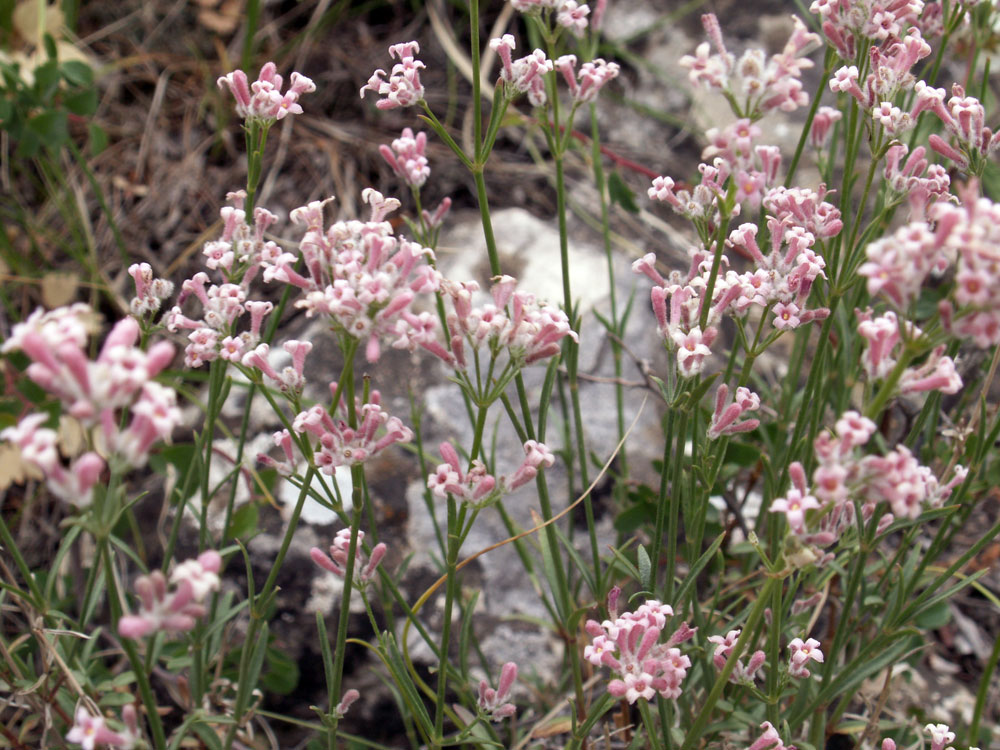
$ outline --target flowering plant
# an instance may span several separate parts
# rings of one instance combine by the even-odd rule
[[[974,707],[955,723],[940,706],[911,706],[898,687],[901,672],[914,670],[951,617],[968,631],[961,598],[972,588],[996,604],[982,560],[1000,534],[1000,523],[981,523],[1000,472],[994,380],[1000,361],[999,208],[986,92],[993,5],[931,0],[815,0],[809,18],[791,20],[776,54],[738,44],[713,13],[702,16],[703,40],[676,62],[692,87],[731,110],[697,135],[696,168],[662,175],[617,153],[607,111],[641,74],[628,42],[602,33],[613,3],[511,0],[484,44],[479,2],[469,3],[468,58],[447,50],[468,82],[466,128],[441,106],[445,71],[436,47],[415,40],[388,45],[391,70],[376,69],[359,91],[372,117],[396,118],[387,143],[370,144],[379,186],[339,192],[265,179],[270,129],[282,130],[282,150],[322,117],[303,96],[324,93],[310,79],[267,62],[254,83],[239,69],[217,78],[246,135],[246,183],[227,193],[185,279],[131,258],[118,275],[134,284],[134,297],[39,308],[6,327],[1,350],[13,392],[0,435],[26,486],[0,514],[1,591],[22,632],[0,631],[0,676],[25,726],[3,732],[4,747],[61,735],[69,746],[165,750],[292,745],[381,747],[372,707],[394,705],[410,747],[522,747],[542,735],[575,750],[622,731],[631,747],[816,750],[843,733],[859,748],[988,746],[1000,642],[978,641]],[[559,299],[544,299],[541,274],[506,255],[493,170],[515,142],[535,157],[551,185]],[[594,310],[580,300],[573,211],[584,200],[603,244],[608,299]],[[449,233],[463,202],[479,208],[484,274],[459,272]],[[49,559],[38,562],[23,532],[40,507],[62,524]],[[635,226],[630,210],[683,244],[644,252],[622,236]],[[405,509],[413,540],[392,534],[390,493]],[[293,693],[300,670],[321,671],[319,697]],[[965,78],[945,90],[955,49],[964,54]],[[274,709],[282,689],[316,716]],[[467,191],[444,196],[449,158]],[[431,373],[435,385],[405,389],[409,370]],[[120,310],[100,344],[98,310]],[[300,668],[281,651],[308,640]],[[285,628],[308,609],[308,635]],[[785,127],[799,128],[797,142],[777,143]],[[643,214],[632,193],[650,198]]]

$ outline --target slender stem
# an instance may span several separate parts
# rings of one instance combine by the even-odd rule
[[[472,82],[473,92],[472,96],[473,108],[472,116],[473,122],[475,158],[478,164],[482,157],[482,108],[480,62],[479,0],[470,0],[469,4],[470,22],[470,55],[472,70]]]
[[[477,198],[479,206],[490,265],[491,272],[495,277],[502,274],[496,242],[493,230],[485,181],[481,166],[473,171],[476,187]]]
[[[712,689],[702,705],[702,707],[686,735],[680,750],[691,750],[699,740],[711,716],[716,704],[721,697],[729,678],[738,660],[745,650],[749,642],[751,634],[756,628],[770,602],[773,588],[782,584],[779,578],[768,578],[756,601],[744,627],[725,664],[716,679]]]
[[[153,746],[156,750],[165,750],[167,741],[155,698],[143,660],[134,644],[129,638],[123,637],[120,642],[128,658],[139,687],[140,696],[146,709],[147,717],[152,734]],[[117,625],[122,615],[121,598],[114,567],[110,543],[107,536],[98,539],[101,556],[104,562],[108,589],[108,599],[112,622],[112,631],[117,633]]]
[[[671,518],[677,518],[673,511],[676,506],[675,498],[668,496],[668,472],[667,467],[670,459],[676,410],[668,408],[664,438],[664,445],[659,487],[655,525],[651,560],[657,571],[659,569],[662,544],[668,513],[668,502],[671,512]],[[665,566],[665,576],[663,600],[672,603],[674,564],[673,559],[676,555],[676,539],[675,528],[668,531],[668,540],[667,562]]]
[[[210,490],[211,484],[210,469],[213,455],[215,423],[222,407],[221,395],[224,387],[226,360],[216,359],[210,362],[209,393],[204,426],[200,439],[199,452],[202,457],[201,490],[201,502],[198,546],[201,553],[209,546],[208,506],[211,498]]]
[[[578,374],[579,342],[568,336],[565,340],[568,385],[573,416],[575,439],[580,481],[582,488],[590,485],[579,389]],[[566,194],[564,161],[560,152],[554,156],[556,175],[557,212],[559,229],[561,266],[564,301],[564,308],[574,330],[579,333],[579,319],[574,319],[568,247],[568,231],[566,211]],[[601,569],[592,499],[589,493],[584,500],[584,509],[589,535],[592,561],[594,566],[595,582],[600,580]],[[555,110],[557,98],[553,98],[553,106]]]
[[[661,746],[657,741],[657,727],[650,710],[649,705],[647,700],[643,698],[637,702],[642,722],[648,738],[648,748],[655,750]]]
[[[443,736],[443,727],[450,641],[451,637],[452,614],[457,588],[457,560],[462,541],[462,537],[455,498],[449,493],[448,498],[448,548],[446,588],[439,658],[434,731],[433,741],[438,744]]]
[[[350,528],[351,533],[344,576],[344,581],[338,617],[338,626],[334,649],[333,682],[332,693],[327,697],[331,706],[337,705],[341,696],[341,689],[346,651],[347,632],[350,616],[350,601],[354,583],[359,532],[364,502],[363,491],[363,465],[356,464],[351,466],[352,482],[352,516]],[[335,733],[337,720],[334,715],[331,733]],[[333,748],[338,746],[335,740]]]
[[[1000,635],[995,642],[989,658],[984,663],[984,667],[977,692],[973,716],[968,735],[968,741],[975,744],[979,739],[979,726],[986,704],[992,677],[1000,660]]]

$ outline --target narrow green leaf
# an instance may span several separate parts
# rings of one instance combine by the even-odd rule
[[[639,214],[639,207],[636,201],[634,192],[628,186],[617,171],[611,171],[608,176],[608,186],[609,196],[613,204],[617,204],[630,213],[635,214]]]
[[[640,544],[637,550],[637,560],[639,576],[639,581],[642,586],[647,589],[652,589],[651,579],[652,567],[649,556],[644,546]]]

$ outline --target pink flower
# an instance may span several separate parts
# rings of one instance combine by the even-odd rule
[[[478,690],[479,694],[478,705],[481,712],[488,715],[491,721],[498,722],[513,716],[516,711],[515,704],[505,701],[516,679],[518,670],[516,662],[508,662],[503,665],[498,684],[494,691],[484,679],[480,682]]]
[[[711,354],[711,350],[704,342],[705,337],[698,326],[696,326],[686,333],[675,331],[672,337],[674,343],[677,348],[677,356],[678,370],[682,377],[690,378],[700,373],[704,366],[704,360]]]
[[[729,390],[727,385],[723,383],[719,387],[716,394],[716,406],[708,430],[708,439],[715,439],[721,436],[751,431],[759,425],[759,419],[746,419],[738,421],[746,412],[759,410],[760,400],[758,395],[743,387],[739,387],[733,403],[726,405]]]
[[[781,512],[785,514],[790,528],[797,534],[801,535],[805,534],[805,511],[818,509],[820,506],[816,498],[811,495],[805,494],[795,488],[788,490],[787,497],[774,499],[769,507],[770,512]]]
[[[609,593],[609,614],[616,619],[600,623],[589,619],[584,627],[594,640],[585,650],[585,658],[596,666],[607,666],[620,676],[608,684],[609,693],[633,703],[640,698],[651,700],[658,693],[665,698],[675,699],[681,695],[680,685],[691,665],[690,659],[681,653],[676,646],[692,638],[695,632],[683,622],[665,643],[658,643],[667,618],[674,614],[671,607],[654,600],[648,600],[635,611],[618,616]]]
[[[789,668],[789,674],[794,677],[808,678],[811,674],[807,666],[809,661],[823,663],[824,656],[821,650],[819,641],[809,637],[804,643],[801,638],[795,638],[788,645],[791,652]]]
[[[738,658],[728,680],[733,683],[753,686],[756,674],[767,658],[762,650],[757,650],[750,656],[749,663],[745,666],[742,660]],[[716,644],[713,654],[713,663],[717,669],[721,671],[727,662],[734,647],[741,633],[740,629],[730,631],[724,636],[708,636],[708,642]]]
[[[773,309],[775,316],[773,323],[775,328],[780,330],[797,328],[801,323],[798,306],[793,303],[777,303]]]
[[[419,51],[419,44],[415,41],[396,44],[389,47],[389,54],[400,61],[393,66],[388,80],[382,79],[386,74],[384,70],[378,69],[360,90],[362,99],[368,89],[383,97],[376,103],[376,107],[384,110],[415,105],[424,99],[424,88],[420,81],[419,71],[426,66],[414,57]]]
[[[588,23],[587,18],[590,10],[587,4],[579,4],[574,0],[564,0],[559,6],[556,16],[556,23],[560,26],[566,28],[575,36],[579,38],[583,36],[587,28]]]
[[[218,573],[221,567],[221,558],[217,552],[209,550],[203,553],[196,559],[190,559],[177,565],[170,579],[175,588],[169,592],[166,577],[158,570],[139,577],[133,585],[140,602],[139,615],[125,615],[119,620],[118,629],[122,637],[137,639],[145,637],[159,631],[174,633],[188,631],[194,628],[197,619],[204,615],[207,610],[203,603],[211,591],[218,591],[220,584]]]
[[[419,188],[424,185],[430,174],[430,169],[425,155],[426,139],[426,134],[422,132],[416,134],[409,128],[404,128],[400,137],[392,142],[391,147],[383,144],[379,148],[380,153],[396,174],[407,184],[412,187]]]
[[[554,462],[554,456],[544,444],[530,439],[523,445],[526,457],[520,466],[509,480],[501,480],[508,491],[512,491],[535,478],[538,472],[539,468],[552,466]]]
[[[563,75],[574,101],[578,103],[594,102],[600,89],[608,82],[618,76],[620,68],[616,63],[609,63],[600,58],[585,63],[580,67],[579,74],[575,69],[577,61],[575,55],[565,55],[555,60],[555,67]]]
[[[329,556],[317,547],[310,548],[310,556],[316,564],[342,578],[346,575],[346,570],[350,545],[351,531],[348,527],[337,532],[334,542],[329,548]],[[365,532],[358,530],[357,536],[354,571],[354,586],[365,587],[374,577],[380,563],[387,551],[387,545],[381,542],[373,547],[369,555],[365,556],[362,548]]]
[[[75,717],[75,722],[65,737],[68,742],[79,744],[86,750],[94,750],[102,746],[131,750],[136,744],[139,738],[135,711],[132,706],[128,705],[123,710],[123,718],[126,724],[126,730],[122,733],[113,731],[107,727],[105,719],[101,715],[94,716],[83,706],[78,707]]]
[[[337,717],[341,719],[346,715],[351,705],[357,701],[360,697],[359,691],[355,689],[350,689],[344,692],[340,701],[335,708],[334,712]]]
[[[955,740],[956,736],[950,729],[948,725],[942,724],[927,724],[924,729],[931,737],[931,750],[942,750]]]
[[[766,731],[755,741],[749,746],[748,750],[795,750],[795,746],[784,744],[777,731],[769,722],[765,721],[759,726]]]
[[[302,94],[314,92],[316,87],[310,79],[296,72],[292,72],[290,88],[283,94],[281,93],[282,77],[277,74],[277,68],[273,62],[268,62],[262,68],[257,80],[249,85],[247,75],[241,70],[236,70],[218,79],[217,83],[220,88],[227,87],[235,98],[237,114],[246,120],[270,123],[282,119],[289,114],[299,114],[303,111],[297,100]]]
[[[813,147],[818,149],[824,147],[828,141],[834,124],[842,118],[842,113],[837,109],[827,106],[821,106],[817,111],[811,126],[810,135],[810,143]]]

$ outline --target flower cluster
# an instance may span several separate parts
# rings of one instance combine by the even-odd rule
[[[746,203],[752,209],[758,208],[766,189],[775,186],[781,162],[780,150],[776,146],[754,145],[754,140],[761,135],[761,128],[746,117],[724,128],[711,128],[705,133],[709,144],[702,153],[703,160],[713,159],[713,164],[719,173],[717,180],[721,184],[730,175],[736,186],[735,203],[740,204]]]
[[[572,98],[575,103],[587,103],[595,100],[600,89],[611,80],[618,76],[620,69],[619,65],[613,62],[609,63],[600,58],[584,63],[576,70],[577,60],[576,56],[571,54],[559,57],[555,62],[555,67],[563,76],[567,84]]]
[[[514,278],[506,275],[495,280],[491,290],[493,304],[473,307],[473,295],[480,288],[476,281],[460,282],[444,279],[440,282],[442,291],[451,304],[452,310],[447,316],[451,350],[445,360],[461,369],[467,368],[466,345],[477,353],[485,347],[493,357],[506,350],[515,366],[528,365],[553,356],[559,352],[562,339],[568,336],[578,341],[578,335],[572,329],[565,313],[556,307],[537,300],[531,293],[515,291],[517,282]]]
[[[855,311],[859,320],[858,331],[868,345],[862,356],[862,365],[869,378],[884,379],[897,365],[898,347],[904,339],[911,340],[921,337],[922,331],[911,323],[900,323],[895,313],[891,311],[876,317],[869,311]],[[944,355],[946,345],[940,345],[933,350],[924,364],[904,370],[898,381],[898,392],[904,394],[936,390],[946,394],[958,393],[963,384],[952,357]]]
[[[616,610],[617,591],[609,595],[609,619],[601,623],[588,619],[585,628],[594,640],[585,648],[584,657],[595,666],[608,666],[619,676],[609,683],[608,690],[612,695],[624,698],[633,704],[640,698],[650,701],[658,693],[665,698],[675,699],[681,695],[681,683],[691,665],[689,657],[681,653],[677,646],[693,637],[695,631],[683,622],[665,643],[658,643],[668,618],[673,616],[672,607],[654,600],[648,600],[633,612],[628,612],[619,617]]]
[[[916,301],[925,279],[932,274],[939,276],[954,265],[955,288],[951,298],[940,303],[942,321],[949,333],[972,340],[976,346],[984,348],[1000,343],[1000,305],[992,291],[1000,282],[1000,268],[995,249],[1000,239],[1000,205],[977,195],[977,185],[973,182],[963,192],[961,205],[938,199],[926,209],[927,220],[917,220],[899,229],[892,235],[872,243],[866,249],[868,261],[859,267],[858,274],[867,277],[869,294],[883,293],[901,310]]]
[[[297,286],[303,293],[295,306],[306,311],[307,316],[325,315],[336,331],[363,342],[367,359],[372,362],[379,358],[382,338],[392,338],[394,347],[414,349],[418,344],[434,348],[436,327],[433,316],[413,314],[411,307],[417,293],[429,293],[438,290],[439,274],[425,261],[433,256],[432,251],[404,238],[394,236],[391,224],[383,218],[400,205],[398,200],[386,198],[371,188],[363,190],[363,199],[373,208],[370,221],[339,221],[324,229],[323,202],[315,201],[291,212],[292,222],[306,225],[306,232],[299,244],[303,273],[296,271],[297,256],[292,253],[283,253],[266,264],[263,278]]]
[[[582,37],[587,28],[590,9],[587,4],[579,3],[574,0],[511,0],[511,4],[514,9],[523,13],[530,13],[549,12],[554,14],[556,25],[566,29],[575,36]],[[595,28],[599,26],[600,18],[607,0],[597,0],[593,21]]]
[[[504,494],[515,490],[535,478],[540,468],[553,466],[554,456],[545,445],[531,439],[524,444],[525,458],[513,475],[508,479],[502,475],[498,480],[487,472],[486,467],[480,459],[473,461],[469,471],[462,471],[458,453],[450,443],[445,442],[440,445],[440,452],[446,463],[438,465],[436,471],[427,478],[427,486],[437,497],[446,498],[449,494],[457,499],[476,505],[488,504]]]
[[[711,351],[710,347],[718,335],[717,324],[721,319],[723,313],[733,300],[721,288],[717,287],[704,332],[701,327],[699,318],[704,301],[703,297],[711,265],[711,256],[703,250],[692,248],[690,252],[692,257],[691,267],[686,277],[676,271],[671,273],[668,279],[664,279],[654,267],[655,256],[651,253],[633,263],[633,271],[646,275],[658,284],[651,289],[652,306],[658,322],[658,330],[668,348],[676,352],[678,373],[684,378],[693,377],[701,372]]]
[[[810,128],[809,142],[812,147],[818,149],[824,148],[830,138],[834,124],[841,120],[843,115],[839,110],[825,105],[818,108]]]
[[[29,378],[62,402],[65,413],[81,422],[86,428],[99,427],[94,437],[103,456],[112,456],[130,466],[144,465],[153,442],[169,438],[181,418],[174,391],[151,380],[173,360],[174,346],[168,342],[155,343],[147,352],[137,347],[140,326],[132,316],[119,321],[108,335],[96,359],[90,360],[85,350],[93,314],[87,305],[79,304],[46,312],[37,309],[25,322],[16,325],[0,351],[22,350],[32,361],[26,371]],[[3,430],[0,437],[19,445],[24,459],[42,472],[54,494],[79,506],[90,505],[92,489],[104,467],[104,460],[94,451],[75,458],[68,470],[63,467],[57,448],[57,435],[53,430],[42,427],[48,417],[31,413],[16,426]],[[123,413],[131,415],[127,428],[120,428]]]
[[[350,546],[351,530],[347,527],[337,532],[333,543],[329,548],[329,555],[316,547],[311,548],[310,556],[316,564],[341,578],[345,578]],[[378,567],[387,552],[386,544],[381,542],[374,546],[366,559],[362,549],[365,532],[358,530],[353,574],[355,586],[362,588],[374,578]]]
[[[408,185],[413,188],[419,188],[423,186],[430,175],[430,169],[425,154],[426,140],[426,133],[420,132],[415,135],[410,128],[404,128],[400,137],[394,140],[390,146],[383,144],[379,146],[379,152],[396,174]]]
[[[756,674],[766,660],[766,654],[761,650],[755,650],[746,666],[741,659],[737,659],[734,667],[728,678],[731,683],[753,686]],[[707,641],[716,645],[712,656],[714,666],[720,671],[724,668],[741,633],[741,629],[730,630],[725,636],[709,636]]]
[[[812,490],[807,486],[805,472],[801,464],[793,461],[788,470],[793,484],[786,496],[772,501],[769,511],[784,513],[792,535],[786,544],[786,555],[792,563],[800,565],[823,560],[815,547],[826,547],[838,540],[843,532],[856,524],[854,499],[859,500],[863,522],[871,520],[879,503],[886,502],[891,512],[883,514],[878,521],[877,534],[884,532],[896,517],[917,518],[924,504],[933,507],[940,507],[968,473],[962,466],[955,467],[952,479],[942,487],[930,468],[920,464],[906,446],[898,445],[884,456],[874,454],[859,456],[859,449],[866,445],[876,429],[872,421],[853,411],[847,411],[836,421],[834,433],[822,432],[814,442],[815,455],[819,463],[813,473]]]
[[[74,723],[66,737],[66,741],[81,745],[84,750],[94,750],[102,745],[125,750],[132,750],[140,741],[137,712],[132,704],[126,704],[122,710],[122,720],[125,726],[123,731],[115,731],[109,728],[104,717],[100,715],[93,715],[83,705],[77,708]]]
[[[262,67],[257,80],[250,84],[246,74],[241,70],[236,70],[217,80],[219,88],[228,87],[236,102],[236,113],[247,121],[256,121],[267,124],[281,119],[290,114],[301,114],[303,110],[298,103],[299,96],[315,91],[316,87],[310,79],[296,72],[291,73],[290,85],[286,93],[281,92],[283,80],[273,62],[268,62]]]
[[[260,371],[263,375],[275,383],[281,391],[288,393],[301,393],[305,382],[304,371],[305,360],[313,345],[310,341],[288,340],[282,344],[282,349],[292,357],[292,364],[283,368],[280,373],[274,369],[269,360],[270,348],[268,344],[261,343],[243,355],[241,361],[244,366]]]
[[[718,19],[714,14],[702,15],[702,22],[710,41],[699,44],[694,55],[684,55],[678,63],[688,70],[692,84],[722,90],[738,117],[748,117],[755,120],[772,110],[792,111],[808,103],[808,98],[801,81],[801,72],[814,64],[802,56],[820,41],[818,36],[808,31],[800,19],[793,17],[794,29],[782,51],[768,59],[763,49],[748,49],[738,60],[726,49]],[[710,53],[714,45],[715,54]]]
[[[544,106],[547,100],[545,84],[545,75],[554,69],[553,61],[549,60],[541,49],[536,49],[532,54],[513,61],[511,53],[516,47],[515,40],[511,34],[505,34],[501,37],[490,40],[490,48],[498,54],[502,64],[500,75],[502,81],[508,86],[512,96],[517,93],[527,93],[529,101],[535,107]]]
[[[787,645],[790,651],[789,674],[794,677],[801,678],[809,678],[811,673],[807,666],[810,661],[824,663],[824,655],[820,647],[820,641],[810,638],[803,642],[802,638],[795,638]]]
[[[765,193],[761,203],[768,212],[767,225],[770,236],[770,252],[766,257],[756,242],[758,226],[747,222],[731,232],[726,244],[755,261],[757,267],[742,274],[731,271],[718,274],[714,281],[711,300],[705,299],[713,265],[714,249],[693,248],[690,252],[693,261],[686,276],[675,270],[666,279],[655,269],[653,253],[633,262],[633,271],[647,275],[656,284],[651,291],[652,306],[667,346],[677,353],[678,370],[684,378],[700,374],[718,332],[717,326],[725,314],[744,316],[752,305],[774,310],[774,327],[781,330],[826,317],[830,313],[827,308],[806,309],[808,297],[817,278],[824,277],[825,261],[813,248],[818,238],[822,240],[836,235],[843,226],[839,212],[823,198],[826,192],[822,186],[818,192],[803,188],[775,187]],[[649,196],[671,202],[678,211],[687,212],[680,196],[673,193],[673,180],[660,176],[654,182]],[[747,148],[727,138],[720,151],[730,150],[729,156],[716,156],[716,164],[727,164],[727,158],[738,158],[735,149]],[[702,164],[703,173],[718,172],[717,168]],[[719,259],[722,266],[730,265],[726,254]],[[714,196],[726,194],[718,184]],[[703,307],[708,304],[708,314],[703,316]]]
[[[887,150],[884,174],[888,189],[900,196],[905,197],[909,205],[911,221],[918,221],[925,218],[930,204],[939,200],[949,200],[950,179],[944,166],[929,163],[925,157],[926,149],[922,146],[918,146],[910,153],[907,146],[901,143],[895,143]]]
[[[938,116],[957,145],[953,146],[936,134],[929,135],[929,146],[940,154],[953,161],[964,170],[968,170],[972,164],[980,164],[1000,147],[1000,133],[993,133],[985,124],[985,110],[978,98],[967,96],[963,87],[957,83],[952,86],[952,95],[946,108],[943,103],[944,90],[926,87],[923,91],[924,96],[918,99],[917,107],[922,104]]]
[[[175,566],[168,582],[174,586],[169,591],[167,578],[158,570],[138,578],[134,585],[140,604],[139,615],[126,615],[119,620],[118,631],[121,636],[133,639],[142,638],[157,632],[175,633],[189,631],[194,628],[197,619],[206,613],[205,600],[210,592],[218,591],[220,584],[219,573],[222,561],[218,553],[210,550],[203,553],[197,558],[187,560]]]
[[[842,59],[850,61],[856,58],[857,49],[870,41],[882,43],[898,38],[905,30],[916,25],[924,5],[921,0],[815,0],[810,7],[811,12],[820,16],[823,34]]]
[[[136,290],[136,295],[130,302],[130,310],[133,315],[140,317],[154,314],[159,311],[164,300],[173,295],[174,285],[168,279],[154,278],[151,266],[147,263],[129,265],[128,273],[133,278]]]
[[[243,207],[247,194],[241,190],[227,194],[228,205],[219,211],[224,224],[221,238],[206,243],[203,252],[206,267],[219,276],[219,283],[214,283],[206,272],[199,272],[184,282],[175,306],[165,315],[164,322],[169,331],[187,330],[189,343],[185,349],[185,366],[195,368],[218,358],[238,362],[259,344],[262,323],[273,308],[272,302],[249,300],[250,283],[259,275],[262,268],[269,268],[283,254],[278,245],[264,236],[277,217],[263,207],[255,207],[253,214],[253,223],[249,224]],[[190,298],[196,299],[203,309],[199,318],[188,317],[183,312],[183,305]],[[241,317],[250,312],[249,330],[239,331]]]
[[[491,721],[498,722],[513,716],[516,711],[515,704],[505,701],[516,679],[518,670],[516,662],[508,662],[503,665],[496,689],[491,688],[485,679],[480,681],[478,688],[478,707],[481,713],[488,716]]]
[[[919,29],[914,27],[902,38],[892,36],[880,47],[872,47],[869,54],[871,71],[861,84],[858,66],[852,65],[840,67],[828,83],[832,92],[844,92],[854,97],[863,108],[872,110],[874,119],[892,136],[899,135],[911,129],[916,123],[916,117],[926,106],[922,82],[918,84],[911,70],[916,63],[929,55],[932,49],[922,37]],[[916,85],[917,100],[911,112],[904,112],[891,103],[899,92],[914,89]]]
[[[670,176],[659,176],[655,178],[647,192],[649,199],[669,203],[675,212],[697,224],[708,225],[716,225],[720,218],[718,201],[726,195],[721,186],[728,174],[723,174],[723,179],[719,180],[721,164],[709,165],[703,163],[698,166],[702,176],[700,183],[690,189],[682,188],[675,190],[678,186]]]
[[[723,435],[730,435],[755,430],[759,425],[760,421],[755,418],[742,419],[747,412],[757,411],[760,406],[760,397],[743,386],[737,388],[735,397],[733,402],[727,405],[729,390],[728,386],[723,382],[716,391],[715,409],[707,431],[709,439],[716,439]]]
[[[975,346],[985,348],[1000,344],[1000,296],[995,293],[1000,286],[1000,260],[996,251],[1000,243],[1000,205],[976,194],[976,185],[972,182],[963,195],[962,205],[958,206],[943,202],[935,203],[930,212],[931,218],[936,220],[936,236],[946,257],[955,259],[955,289],[953,295],[954,303],[945,300],[940,308],[943,321],[948,331],[962,338],[971,339]]]
[[[380,393],[374,389],[369,395],[369,402],[356,404],[359,423],[356,429],[343,420],[335,420],[323,406],[316,405],[298,414],[292,423],[295,433],[311,435],[319,441],[314,457],[315,464],[326,474],[333,475],[338,466],[348,466],[366,461],[397,442],[407,443],[413,439],[413,432],[403,424],[399,418],[388,414],[380,405]],[[337,393],[337,383],[333,381],[330,385],[331,394]],[[376,433],[383,427],[385,432],[379,438]],[[341,412],[346,411],[345,405],[340,403]]]
[[[395,44],[389,47],[389,55],[399,60],[393,67],[387,81],[382,78],[386,75],[385,70],[377,69],[366,84],[360,90],[360,95],[363,99],[366,91],[370,90],[383,97],[376,104],[377,108],[385,110],[414,105],[423,99],[425,90],[420,80],[419,71],[425,67],[424,63],[414,57],[419,51],[419,44],[415,41]]]
[[[813,250],[815,235],[800,225],[796,226],[769,215],[767,223],[770,234],[770,253],[765,257],[756,241],[757,225],[748,223],[741,225],[730,234],[727,244],[741,250],[755,261],[757,268],[743,274],[727,273],[727,282],[741,289],[741,294],[734,300],[734,313],[745,314],[751,305],[763,307],[773,305],[774,325],[779,330],[796,328],[804,323],[826,317],[829,311],[825,308],[806,310],[808,297],[817,278],[825,278],[823,258]]]

